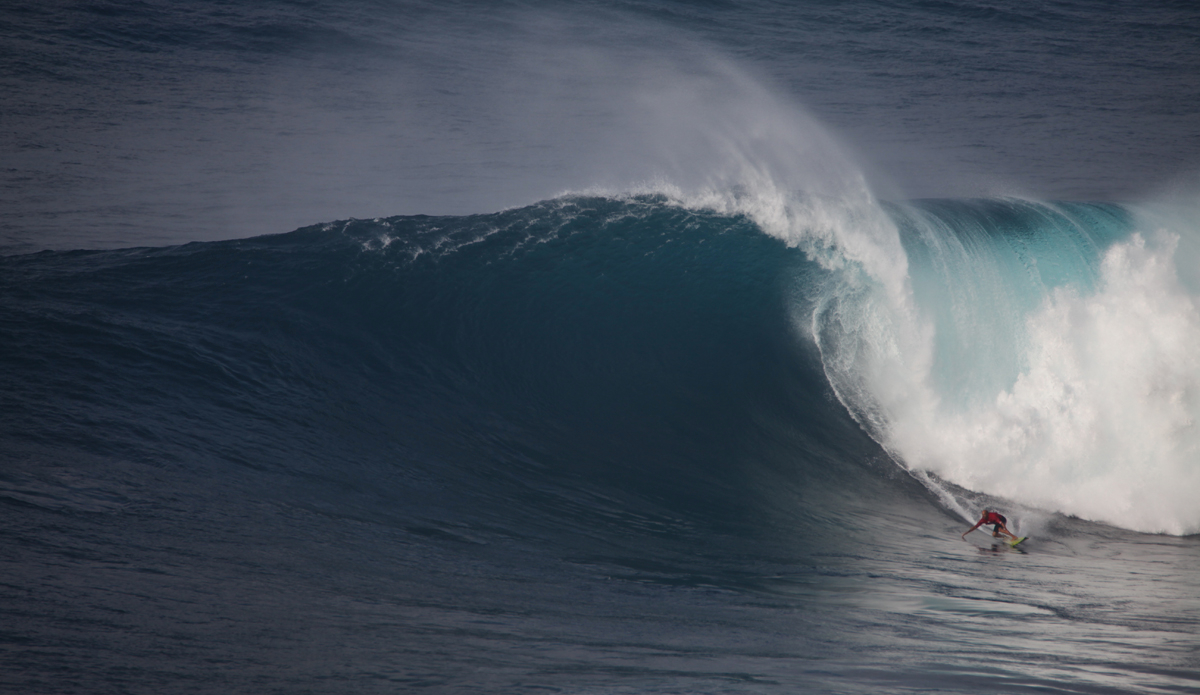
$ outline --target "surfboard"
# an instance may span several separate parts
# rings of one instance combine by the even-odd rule
[[[1028,538],[1026,537],[1021,537],[1017,539],[1007,543],[1011,547],[1015,547]]]

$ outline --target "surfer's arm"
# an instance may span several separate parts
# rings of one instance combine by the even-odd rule
[[[975,530],[981,526],[983,522],[981,521],[973,526],[961,535],[964,540],[967,534]]]

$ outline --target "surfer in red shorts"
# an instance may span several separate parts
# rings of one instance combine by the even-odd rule
[[[1018,537],[1009,531],[1006,526],[1007,518],[996,512],[984,509],[982,513],[980,520],[970,529],[962,534],[964,541],[967,534],[985,524],[993,524],[993,537],[1000,538],[1002,533],[1015,541]]]

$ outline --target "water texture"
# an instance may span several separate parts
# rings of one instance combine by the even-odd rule
[[[224,3],[70,3],[0,10],[5,98],[0,246],[0,691],[19,693],[794,693],[1192,693],[1200,691],[1200,435],[1200,206],[1186,174],[1197,161],[1198,15],[1187,3],[1101,9],[1081,5],[681,3],[618,4]],[[982,529],[959,539],[984,508],[1000,510],[1026,542],[1012,549]]]

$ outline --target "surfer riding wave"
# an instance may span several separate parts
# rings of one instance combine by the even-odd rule
[[[967,531],[962,534],[964,541],[966,535],[983,525],[989,524],[993,525],[993,537],[1000,538],[1002,534],[1007,536],[1015,542],[1019,538],[1006,528],[1007,518],[997,512],[985,509],[982,513],[981,518]]]

